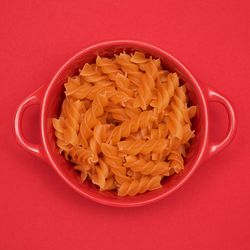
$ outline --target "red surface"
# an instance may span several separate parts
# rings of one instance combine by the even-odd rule
[[[249,52],[250,34],[248,25],[250,20],[248,16],[250,5],[248,1],[224,1],[148,1],[144,3],[133,1],[103,1],[93,4],[88,1],[57,1],[2,1],[0,11],[0,48],[1,98],[0,113],[2,118],[0,124],[1,167],[0,180],[0,249],[167,249],[250,249],[250,187],[249,176],[250,172],[249,135],[249,94],[248,73],[250,65]],[[146,41],[159,46],[177,57],[199,79],[229,98],[236,105],[238,116],[238,132],[233,143],[222,152],[202,165],[192,178],[178,191],[160,202],[144,207],[125,209],[102,206],[82,197],[69,188],[55,173],[53,169],[18,146],[14,134],[14,113],[19,103],[29,94],[40,86],[50,81],[53,75],[68,58],[86,46],[100,41],[120,38]],[[211,127],[212,141],[220,141],[226,130],[226,114],[223,108],[217,104],[213,104],[213,123]],[[38,133],[36,107],[24,116],[28,121],[24,128],[27,137],[35,142],[39,140]]]

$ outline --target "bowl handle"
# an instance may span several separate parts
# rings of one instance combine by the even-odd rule
[[[208,91],[208,102],[215,102],[219,103],[225,107],[227,112],[228,118],[228,130],[224,138],[221,142],[217,144],[209,143],[208,145],[207,158],[209,158],[225,148],[225,147],[229,145],[233,138],[234,138],[236,130],[236,122],[235,113],[232,106],[227,99],[216,92],[210,89]]]
[[[43,149],[42,145],[32,143],[27,141],[24,136],[22,127],[23,121],[23,115],[27,108],[28,108],[33,105],[37,104],[41,104],[44,93],[44,89],[45,88],[41,87],[22,101],[22,103],[18,106],[15,117],[15,133],[18,141],[20,145],[28,151],[32,153],[40,158],[44,159]]]

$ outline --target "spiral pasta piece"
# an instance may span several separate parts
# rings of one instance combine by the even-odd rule
[[[83,84],[80,84],[79,80],[73,79],[69,79],[67,83],[65,85],[65,90],[66,88],[65,94],[66,96],[82,100],[86,98],[86,99],[93,100],[97,94],[99,92],[105,89],[113,84],[111,81],[101,81],[94,83],[97,84],[93,86],[93,84],[88,82],[84,82]]]
[[[73,146],[75,147],[71,147],[66,153],[65,151],[65,156],[68,160],[70,158],[72,163],[79,165],[88,166],[92,164],[93,164],[94,158],[95,157],[93,153],[90,149],[83,148],[82,146]]]
[[[127,74],[135,72],[138,72],[139,71],[139,67],[135,64],[131,62],[131,56],[125,53],[120,53],[120,55],[116,55],[115,62],[121,67],[122,71],[127,73]]]
[[[68,152],[70,149],[71,148],[68,142],[65,141],[64,136],[64,127],[65,129],[64,122],[64,118],[62,117],[58,118],[60,119],[53,118],[52,120],[53,126],[55,130],[55,134],[56,138],[57,138],[56,143],[59,148],[59,152],[62,153],[63,151]]]
[[[134,91],[129,88],[130,82],[128,78],[123,75],[119,73],[116,76],[115,81],[117,88],[124,92],[125,93],[130,97],[133,97]]]
[[[113,176],[108,178],[107,178],[105,182],[105,185],[102,187],[100,187],[100,191],[111,190],[117,189],[116,188],[116,184]]]
[[[96,65],[101,68],[102,73],[108,75],[108,78],[111,80],[115,80],[116,78],[117,73],[120,72],[118,65],[112,60],[108,58],[97,56],[96,61]]]
[[[160,64],[158,63],[160,62],[158,58],[157,60],[148,60],[150,61],[144,64],[144,69],[146,73],[152,77],[154,81],[155,81],[157,77],[158,77]]]
[[[150,111],[143,111],[145,112],[141,112],[138,116],[136,116],[129,120],[124,121],[121,125],[115,127],[112,132],[110,137],[110,141],[113,145],[120,141],[121,139],[122,138],[127,137],[133,133],[137,132],[140,128],[147,127],[149,123],[152,118],[151,113]]]
[[[172,151],[168,157],[168,159],[170,162],[170,170],[171,168],[170,172],[171,174],[176,173],[178,174],[184,167],[184,161],[182,157],[180,152],[174,151]]]
[[[167,138],[169,133],[167,124],[163,123],[159,123],[158,126],[158,128],[152,128],[150,131],[150,137],[146,138],[156,139],[160,139]],[[169,138],[168,147],[164,149],[164,150],[159,153],[152,153],[152,160],[164,161],[169,153],[169,148],[171,148],[171,138]]]
[[[142,110],[146,110],[151,101],[152,97],[152,90],[153,90],[155,86],[155,82],[152,76],[146,73],[144,75],[143,73],[141,80],[141,84],[139,87],[138,91],[138,95],[134,103],[134,107],[140,107]]]
[[[96,174],[92,176],[92,179],[93,183],[100,187],[102,189],[104,189],[106,184],[106,178],[108,177],[109,173],[109,168],[107,164],[102,160],[99,160],[99,164],[96,168]]]
[[[77,135],[79,130],[79,126],[81,118],[81,109],[83,108],[83,104],[80,100],[74,101],[67,98],[63,101],[61,115],[61,117],[64,117],[64,121],[63,123],[65,128],[64,131],[64,138],[65,142],[72,145],[76,145],[78,142],[78,137]]]
[[[190,126],[192,125],[191,121],[192,117],[193,119],[194,117],[197,112],[197,108],[196,106],[192,106],[188,108],[186,106],[185,109],[183,111],[183,117],[186,123],[190,124],[188,125]]]
[[[80,76],[82,77],[84,81],[88,82],[93,83],[104,80],[106,80],[108,79],[107,75],[102,74],[100,70],[98,69],[96,65],[92,64],[93,65],[86,63],[83,68],[80,72]]]
[[[87,146],[88,144],[87,140],[92,137],[93,133],[92,128],[96,126],[98,123],[98,117],[102,116],[104,113],[104,108],[107,104],[108,106],[108,100],[105,90],[104,92],[100,92],[100,93],[96,95],[95,99],[93,100],[91,108],[87,110],[80,126],[80,132],[79,134],[82,141],[83,145]]]
[[[179,84],[179,80],[177,74],[175,73],[169,73],[167,76],[167,80],[166,82],[158,83],[157,86],[157,93],[154,99],[152,100],[150,104],[152,107],[156,107],[160,111],[164,109],[166,109],[175,93],[176,88],[178,88]]]
[[[122,160],[118,155],[118,151],[117,147],[111,145],[106,143],[102,143],[101,148],[101,150],[104,155],[104,162],[108,165],[115,176],[117,182],[119,183],[121,182],[130,180],[131,179],[127,176],[126,175],[126,169],[123,165],[122,167]]]
[[[118,106],[115,105],[111,106],[111,105],[107,107],[106,106],[105,111],[111,116],[113,120],[122,121],[120,122],[125,121],[134,117],[137,115],[141,115],[139,114],[141,113],[139,109],[135,109],[125,108]]]
[[[133,196],[139,193],[143,193],[147,191],[151,191],[157,189],[161,187],[161,183],[160,183],[162,178],[161,176],[147,177],[149,176],[144,176],[139,180],[133,180],[130,182],[123,182],[119,188],[118,186],[118,195],[121,196],[127,196],[125,195]]]
[[[150,59],[146,58],[145,54],[141,52],[135,51],[135,52],[131,57],[130,61],[136,64],[142,64],[148,62],[148,60]]]
[[[97,154],[101,153],[101,144],[107,140],[107,136],[108,136],[110,132],[109,132],[111,125],[106,124],[104,125],[99,122],[94,128],[93,131],[93,138],[92,136],[89,140],[89,148],[90,150],[93,154],[92,162],[95,163],[97,163],[99,158]]]
[[[145,155],[151,153],[160,153],[168,146],[169,142],[167,139],[150,139],[145,141],[143,140],[129,140],[121,141],[118,143],[117,143],[119,150],[120,151],[130,155],[136,155],[140,153]]]
[[[185,124],[184,120],[183,111],[185,107],[186,97],[186,89],[184,85],[181,86],[176,89],[176,93],[173,98],[173,99],[170,104],[172,110],[169,114],[169,118],[168,123],[169,127],[168,127],[171,134],[171,135],[176,137],[180,139],[180,141],[183,137],[183,125]]]
[[[139,158],[135,157],[125,162],[124,166],[131,169],[132,171],[142,173],[140,174],[146,175],[150,175],[154,176],[158,175],[169,176],[170,167],[170,163],[165,161],[148,161],[143,158]]]

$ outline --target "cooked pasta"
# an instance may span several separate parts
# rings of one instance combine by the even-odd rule
[[[190,140],[195,136],[195,132],[192,128],[192,119],[195,115],[197,110],[196,106],[188,106],[188,98],[185,84],[181,84],[177,73],[172,73],[162,67],[160,59],[149,58],[142,52],[136,51],[130,55],[124,52],[109,58],[97,56],[95,62],[91,64],[87,63],[79,70],[79,74],[68,78],[65,84],[65,98],[62,104],[60,116],[52,120],[55,131],[56,141],[59,151],[66,159],[74,164],[74,169],[79,172],[81,181],[91,180],[93,184],[99,187],[100,191],[115,190],[118,196],[132,196],[160,188],[162,179],[178,173],[184,169],[184,160],[187,150],[190,146]]]

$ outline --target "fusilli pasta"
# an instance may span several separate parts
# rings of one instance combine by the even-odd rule
[[[190,146],[190,140],[195,136],[191,120],[197,112],[197,106],[188,106],[188,98],[185,84],[180,84],[178,75],[163,68],[160,59],[148,57],[142,52],[136,51],[131,54],[121,53],[111,58],[97,56],[94,64],[85,63],[79,74],[68,78],[65,84],[65,98],[62,104],[60,116],[52,120],[59,152],[63,154],[66,159],[74,164],[74,169],[80,172],[80,178],[82,182],[89,179],[102,191],[109,190],[116,190],[119,196],[132,196],[160,188],[162,179],[180,172],[184,167],[184,159],[187,150]]]

